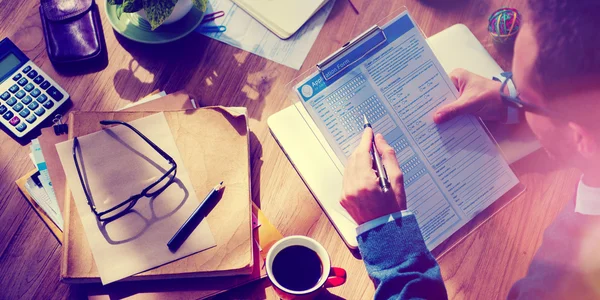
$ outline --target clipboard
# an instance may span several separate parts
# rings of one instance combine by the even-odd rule
[[[405,8],[393,13],[376,24],[387,24],[382,26],[374,25],[364,30],[355,38],[312,68],[288,84],[287,98],[293,106],[271,117],[268,122],[272,133],[324,211],[348,247],[352,249],[357,248],[356,233],[356,225],[339,203],[344,165],[302,103],[312,94],[318,92],[312,88],[323,83],[306,84],[305,79],[312,76],[327,83],[357,67],[369,56],[383,49],[393,35],[402,33],[385,31],[390,22],[408,14]],[[517,184],[503,196],[489,205],[477,211],[470,221],[451,234],[436,242],[432,249],[437,248],[434,253],[439,253],[470,233],[483,222],[525,190],[523,184]],[[476,53],[485,53],[479,62],[491,70],[501,70],[477,40],[464,25],[459,28],[466,32],[479,48]],[[290,137],[290,132],[304,132],[302,138]],[[483,124],[484,130],[497,146],[497,143]],[[460,50],[469,49],[473,45],[464,45]],[[529,153],[535,151],[538,147],[532,146]],[[415,28],[424,36],[422,32],[415,22]],[[311,89],[302,90],[308,84]],[[310,148],[298,149],[310,144]],[[313,159],[319,163],[311,164]],[[295,146],[298,148],[288,149]]]

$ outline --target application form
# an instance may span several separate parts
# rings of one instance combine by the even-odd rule
[[[415,214],[428,248],[433,249],[476,215],[518,184],[518,180],[477,118],[467,115],[458,117],[442,125],[437,125],[432,121],[435,110],[442,105],[456,100],[458,93],[409,14],[405,12],[384,26],[381,31],[372,32],[352,49],[295,86],[296,93],[339,160],[337,164],[341,171],[349,156],[358,144],[363,130],[362,114],[367,116],[375,132],[381,133],[394,149],[403,172],[409,210]]]

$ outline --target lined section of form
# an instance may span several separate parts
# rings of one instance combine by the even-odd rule
[[[406,12],[384,26],[387,41],[376,50],[360,58],[353,69],[346,70],[336,77],[327,81],[319,73],[315,73],[295,87],[299,97],[343,165],[359,142],[362,131],[362,115],[365,114],[372,124],[374,131],[382,134],[395,151],[403,173],[409,208],[416,216],[427,245],[432,249],[517,184],[518,180],[500,154],[497,148],[477,119],[471,116],[462,116],[442,125],[436,125],[433,121],[433,113],[439,106],[457,99],[457,92],[410,16]]]

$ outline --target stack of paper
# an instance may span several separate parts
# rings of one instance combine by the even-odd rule
[[[69,140],[56,145],[57,150],[91,250],[103,284],[113,282],[215,246],[216,244],[206,219],[194,230],[182,246],[175,252],[171,252],[166,244],[173,235],[191,214],[198,205],[199,201],[168,124],[163,113],[159,113],[127,123],[142,133],[162,150],[172,157],[177,164],[177,171],[174,181],[159,194],[152,198],[142,197],[133,207],[129,213],[111,222],[99,222],[95,214],[91,211],[88,201],[93,201],[98,212],[106,211],[145,189],[162,176],[171,166],[163,156],[132,130],[124,126],[120,125],[79,137],[78,161],[81,165],[82,177],[86,184],[87,195],[82,186],[73,157],[73,140]]]
[[[124,232],[115,221],[103,226],[96,221],[88,205],[73,193],[69,195],[69,189],[82,190],[77,174],[73,175],[72,145],[68,142],[68,135],[56,136],[51,128],[44,128],[37,143],[44,153],[38,163],[31,154],[34,164],[49,173],[53,182],[47,181],[46,186],[54,186],[54,193],[59,202],[52,202],[42,183],[41,174],[33,176],[37,169],[30,172],[16,182],[26,199],[63,245],[63,259],[61,267],[61,279],[68,283],[99,281],[106,283],[134,274],[132,280],[186,277],[220,277],[193,282],[193,298],[203,298],[266,276],[257,248],[266,252],[272,243],[281,238],[260,212],[254,211],[257,233],[252,234],[249,184],[248,129],[245,109],[216,107],[185,113],[179,111],[196,109],[195,102],[185,93],[179,92],[167,95],[157,92],[136,102],[137,107],[126,107],[124,111],[140,111],[124,115],[135,117],[125,119],[145,134],[178,161],[177,183],[192,182],[193,188],[188,188],[187,202],[193,203],[191,190],[201,192],[196,198],[194,208],[208,190],[204,181],[224,180],[228,184],[222,198],[207,217],[211,224],[218,224],[212,231],[212,236],[191,237],[185,242],[202,243],[203,247],[192,250],[182,247],[175,253],[164,254],[161,250],[167,248],[162,236],[163,231],[176,231],[181,224],[161,224],[173,216],[160,204],[166,204],[178,212],[187,210],[186,219],[192,209],[173,201],[159,203],[161,199],[140,199],[134,208],[135,212],[122,221],[134,221]],[[86,141],[86,134],[99,132],[94,130],[81,131],[81,122],[92,119],[89,115],[78,119],[76,114],[69,117],[69,135],[78,136],[82,150],[83,169],[95,203],[101,211],[113,200],[118,201],[138,192],[139,188],[121,183],[116,177],[134,177],[131,170],[112,172],[115,178],[97,177],[109,165],[97,164],[96,148],[110,147],[112,152],[100,151],[100,155],[116,154],[116,149],[125,146],[113,147],[95,137]],[[235,168],[224,170],[222,174],[210,173],[220,178],[207,178],[198,171],[204,161],[198,147],[181,145],[183,128],[197,127],[185,125],[197,120],[226,130],[216,137],[193,131],[194,139],[186,143],[194,144],[196,139],[213,141],[222,146],[237,143]],[[44,203],[59,203],[65,221],[65,233],[60,232],[30,194],[41,200],[48,199]],[[134,149],[164,169],[164,159],[151,151],[149,145],[135,145]],[[139,138],[127,130],[116,135],[127,145],[138,144]],[[132,259],[122,261],[121,256],[135,248],[128,243],[144,243],[143,250],[136,252]],[[118,118],[119,113],[89,113],[98,116],[88,126],[98,125],[97,120]],[[179,293],[189,294],[190,290],[173,291],[166,282],[165,290],[157,293],[175,299]],[[146,284],[129,284],[132,294],[148,293]],[[144,117],[162,117],[163,121],[168,114],[168,123],[151,121],[145,125],[136,122],[145,122]],[[187,254],[217,244],[211,249],[159,266]],[[123,190],[111,200],[109,194],[101,192],[106,188]],[[135,162],[128,159],[127,166],[150,167],[147,161]],[[152,233],[158,245],[145,244],[146,233]],[[110,285],[94,293],[113,293]],[[181,185],[175,184],[165,192],[173,193]],[[59,155],[69,166],[66,175]],[[201,226],[193,233],[207,233]],[[64,147],[62,154],[56,151],[62,142]],[[119,130],[117,125],[109,130],[114,133]],[[124,250],[115,254],[113,246]],[[211,159],[207,159],[208,168],[215,169],[210,164]],[[183,179],[187,167],[189,179]],[[177,142],[176,150],[172,144],[174,138]],[[64,198],[70,199],[62,207]],[[164,138],[172,139],[165,145]],[[258,241],[258,248],[254,244],[253,238]],[[153,267],[157,267],[141,273],[136,273]],[[212,263],[221,260],[217,267]],[[233,214],[236,220],[229,220]],[[131,232],[135,238],[130,240]],[[239,245],[231,249],[232,244]]]
[[[34,139],[31,145],[31,158],[38,171],[26,181],[25,188],[31,197],[61,231],[63,230],[63,220],[58,203],[50,178],[44,157],[38,140]]]

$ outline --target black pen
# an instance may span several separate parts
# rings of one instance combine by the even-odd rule
[[[385,194],[389,190],[387,174],[380,157],[376,146],[373,140],[371,151],[372,157],[375,163],[377,174],[378,172],[379,182],[382,190]],[[364,123],[363,127],[366,128],[368,127],[371,128],[371,123],[367,120],[366,115],[363,114]]]
[[[205,198],[194,211],[191,215],[183,224],[167,244],[168,248],[172,251],[176,251],[187,238],[199,223],[198,220],[204,218],[203,209],[211,199],[218,195],[219,190],[223,187],[223,181],[222,181],[211,190]]]

